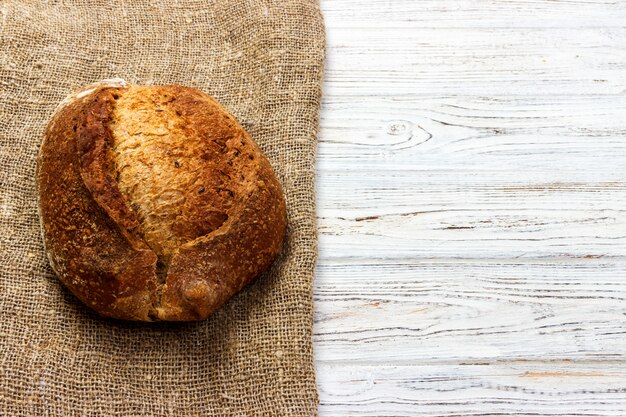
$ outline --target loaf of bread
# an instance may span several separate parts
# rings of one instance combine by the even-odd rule
[[[161,86],[129,86],[121,80],[109,80],[89,86],[67,98],[59,107],[48,125],[38,158],[37,177],[40,213],[46,250],[54,271],[71,292],[101,315],[121,319],[145,321],[183,321],[204,319],[265,270],[281,250],[286,224],[286,209],[281,187],[266,157],[232,115],[215,100],[197,89],[175,85]]]

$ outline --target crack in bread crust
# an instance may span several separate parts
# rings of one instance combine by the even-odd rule
[[[265,156],[236,121],[219,103],[198,90],[179,86],[126,86],[110,88],[103,86],[70,102],[55,115],[47,130],[38,167],[38,182],[40,186],[40,206],[46,244],[59,277],[79,298],[103,315],[131,320],[196,320],[205,318],[269,266],[280,250],[285,232],[286,210],[281,188]],[[66,190],[55,186],[48,176],[64,172],[65,180],[77,186]],[[67,234],[69,229],[81,227],[83,239],[92,243],[88,246],[75,241],[79,236]],[[105,222],[96,232],[85,225]],[[71,162],[64,167],[57,162]],[[58,200],[48,198],[51,192]],[[73,212],[68,220],[62,217]]]
[[[254,156],[242,129],[238,128],[236,121],[211,100],[192,91],[178,87],[132,87],[115,94],[116,99],[109,124],[114,141],[112,151],[116,167],[118,186],[140,221],[140,231],[146,243],[168,264],[173,252],[183,244],[216,230],[227,220],[238,200],[249,192],[251,179],[259,168],[248,156]],[[212,124],[206,120],[216,120]]]

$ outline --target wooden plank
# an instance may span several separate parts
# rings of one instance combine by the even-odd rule
[[[499,259],[522,258],[537,259],[554,258],[624,257],[626,238],[623,231],[626,226],[624,215],[608,216],[604,213],[572,212],[556,211],[534,211],[522,215],[503,211],[454,213],[439,213],[411,216],[409,221],[394,221],[398,216],[386,216],[357,227],[357,222],[321,222],[320,254],[326,258],[336,257],[357,259],[372,258],[404,258],[419,259],[448,258]]]
[[[615,166],[607,166],[607,162],[617,163],[626,150],[625,133],[623,118],[626,113],[626,96],[554,96],[536,97],[482,96],[432,97],[410,96],[397,97],[337,96],[325,96],[320,137],[319,160],[319,172],[354,169],[353,164],[366,169],[427,171],[446,169],[495,169],[550,168],[555,171],[554,161],[558,158],[559,170],[615,170]]]
[[[624,417],[626,410],[626,367],[623,362],[572,363],[568,362],[535,362],[522,361],[511,363],[460,364],[405,366],[361,366],[320,364],[318,376],[320,387],[320,417],[361,416],[436,416],[441,417],[502,416],[530,417],[543,416],[606,416]]]
[[[575,28],[594,27],[624,27],[626,20],[626,5],[620,1],[591,0],[557,1],[526,0],[522,1],[496,0],[449,0],[445,1],[431,0],[407,1],[373,0],[321,0],[321,6],[325,13],[325,20],[328,27],[333,28],[358,27],[377,28],[381,27],[390,28],[445,28],[462,27],[483,28],[496,27],[519,28],[554,27],[571,27]]]
[[[321,260],[317,268],[315,296],[315,342],[317,358],[321,363],[384,364],[408,364],[444,361],[532,359],[623,359],[626,354],[626,263],[600,259],[587,259],[578,261],[506,262],[463,261],[459,262],[393,260],[354,262]]]
[[[615,184],[610,182],[585,184],[569,183],[527,183],[489,184],[479,181],[477,185],[467,183],[469,179],[459,180],[457,184],[442,183],[440,188],[445,204],[429,197],[429,193],[435,193],[436,184],[426,185],[427,180],[398,179],[374,176],[367,184],[368,188],[363,194],[351,193],[344,195],[346,200],[352,199],[348,206],[370,204],[366,210],[338,210],[348,217],[324,217],[319,219],[321,259],[443,259],[500,259],[589,258],[593,257],[622,258],[626,255],[626,217],[621,209],[626,198],[623,183]],[[567,204],[581,198],[576,193],[594,193],[595,189],[602,199],[595,209],[570,209]],[[561,202],[551,208],[525,207],[538,200],[544,205],[560,197]],[[387,201],[387,206],[378,212],[372,211],[376,202]],[[448,188],[457,186],[461,191],[466,184],[472,189],[451,194]],[[401,185],[411,180],[410,188]],[[615,195],[614,201],[607,199],[611,194]],[[532,202],[524,201],[527,194]]]
[[[425,29],[421,28],[393,29],[362,28],[334,28],[328,31],[328,43],[325,94],[335,96],[366,95],[370,96],[399,97],[406,95],[462,95],[489,96],[501,95],[520,96],[620,94],[626,90],[626,79],[622,76],[626,63],[626,28],[524,29],[509,28],[445,29]]]

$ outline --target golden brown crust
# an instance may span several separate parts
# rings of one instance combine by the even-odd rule
[[[285,230],[286,209],[281,189],[268,161],[256,145],[222,106],[200,91],[180,86],[136,87],[100,87],[91,93],[72,101],[58,111],[49,124],[41,150],[38,166],[40,205],[45,242],[53,267],[64,284],[84,302],[105,316],[134,320],[196,320],[205,318],[269,266],[280,250]]]
[[[220,306],[224,299],[237,292],[270,264],[280,249],[284,234],[286,213],[284,204],[275,204],[283,201],[281,189],[265,159],[257,178],[257,184],[235,216],[231,216],[226,224],[217,231],[182,246],[171,262],[166,284],[163,289],[162,308],[158,310],[160,318],[164,320],[191,320],[205,317]]]

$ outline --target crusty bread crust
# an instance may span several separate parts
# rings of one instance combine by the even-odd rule
[[[204,319],[268,267],[281,250],[286,225],[286,208],[281,188],[266,157],[232,116],[216,101],[196,89],[178,86],[145,87],[103,83],[76,94],[57,111],[48,126],[39,154],[37,176],[40,212],[46,246],[52,266],[62,282],[82,301],[104,316],[141,321],[176,321]]]

